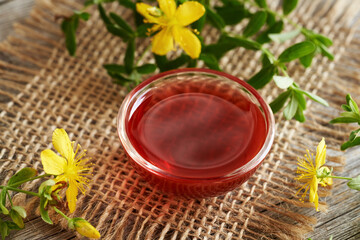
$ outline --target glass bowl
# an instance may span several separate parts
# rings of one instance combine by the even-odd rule
[[[245,82],[231,75],[217,71],[205,69],[180,69],[157,74],[142,83],[132,90],[123,101],[118,114],[117,127],[120,140],[129,160],[137,172],[153,186],[168,194],[172,194],[184,197],[199,198],[218,196],[234,189],[250,178],[268,154],[272,145],[275,131],[273,114],[269,106],[253,88]]]

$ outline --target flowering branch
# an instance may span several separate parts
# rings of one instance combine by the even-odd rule
[[[107,30],[113,35],[121,38],[127,45],[126,52],[122,64],[105,64],[104,66],[110,76],[114,79],[114,83],[126,86],[130,89],[140,83],[144,75],[154,73],[157,69],[161,72],[182,67],[196,67],[201,60],[208,68],[221,71],[219,63],[222,57],[229,51],[240,47],[250,50],[262,52],[262,69],[249,79],[248,83],[258,90],[273,80],[279,88],[283,91],[270,105],[274,113],[284,108],[283,113],[286,119],[294,118],[301,122],[305,122],[306,97],[327,106],[327,102],[318,96],[301,89],[288,74],[286,64],[297,59],[306,68],[310,66],[314,57],[320,54],[332,60],[333,56],[327,48],[333,44],[329,38],[305,28],[289,19],[287,15],[297,7],[297,0],[283,0],[282,13],[271,10],[268,6],[266,0],[244,0],[222,1],[213,7],[208,0],[191,1],[175,0],[158,0],[159,7],[151,6],[140,1],[122,0],[117,0],[119,4],[133,11],[134,25],[113,12],[107,13],[102,5],[116,0],[85,0],[85,6],[96,5]],[[74,12],[73,16],[66,18],[62,23],[62,27],[66,40],[66,45],[70,55],[75,55],[76,45],[76,31],[80,20],[87,21],[90,14],[83,10]],[[140,38],[152,37],[151,48],[155,62],[138,66],[139,60],[135,60],[136,43]],[[282,43],[295,37],[300,34],[304,35],[306,40],[295,44],[286,49],[277,57],[263,45],[272,41]],[[206,23],[219,30],[219,37],[216,43],[206,44],[201,33]],[[249,19],[248,23],[241,34],[235,34],[225,28],[228,26],[237,25],[245,19]],[[175,59],[167,59],[167,53],[175,49],[176,44],[185,51]],[[285,22],[290,24],[296,29],[290,32],[282,33]]]
[[[32,168],[23,168],[10,178],[6,185],[0,186],[1,191],[0,196],[0,214],[10,217],[12,221],[6,221],[0,218],[0,234],[4,240],[9,234],[10,230],[18,230],[24,228],[24,224],[23,219],[26,219],[27,214],[24,208],[20,206],[14,206],[9,191],[20,192],[40,198],[40,213],[43,220],[52,225],[52,221],[49,216],[48,209],[52,208],[60,215],[68,221],[69,228],[75,230],[82,235],[91,238],[100,238],[100,234],[92,225],[82,218],[69,218],[63,212],[58,209],[58,206],[66,210],[68,205],[70,213],[74,211],[76,206],[76,199],[78,192],[78,188],[84,193],[89,180],[87,177],[91,171],[90,164],[85,163],[90,159],[85,158],[85,150],[80,152],[80,144],[75,148],[64,129],[56,129],[53,134],[53,142],[54,146],[62,156],[59,156],[49,149],[43,151],[41,154],[42,163],[46,174],[37,176],[37,171]],[[23,184],[38,179],[43,179],[55,176],[54,180],[51,178],[43,182],[38,189],[38,193],[24,190],[19,187]],[[66,197],[68,204],[62,202],[59,194],[62,189],[66,189]],[[8,199],[10,203],[10,208],[5,205]]]
[[[347,184],[349,188],[360,191],[360,176],[353,178],[337,176],[332,175],[332,168],[331,171],[328,167],[324,166],[326,159],[326,150],[325,139],[323,138],[320,142],[317,148],[315,159],[308,149],[304,159],[298,157],[298,166],[297,171],[298,177],[294,178],[304,185],[302,185],[296,194],[296,196],[299,192],[304,191],[300,199],[303,202],[307,194],[309,191],[309,201],[315,204],[316,211],[318,211],[318,196],[317,192],[319,183],[323,186],[332,185],[333,181],[333,178],[339,179],[348,180]]]

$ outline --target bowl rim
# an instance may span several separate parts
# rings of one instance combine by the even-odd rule
[[[275,132],[275,121],[273,113],[270,107],[255,89],[243,80],[229,74],[215,70],[199,68],[182,68],[168,71],[156,74],[144,81],[133,89],[124,99],[118,112],[117,119],[117,131],[122,145],[125,151],[131,159],[142,167],[153,173],[164,177],[178,179],[194,181],[211,180],[217,180],[233,178],[247,173],[255,168],[260,164],[261,164],[271,149],[274,140]],[[244,165],[235,169],[226,175],[207,178],[200,178],[186,177],[174,175],[152,164],[142,157],[136,150],[128,137],[125,124],[129,106],[134,96],[142,89],[158,79],[171,75],[182,73],[192,73],[200,73],[211,74],[227,78],[241,85],[255,97],[259,103],[265,115],[264,119],[265,119],[268,129],[265,140],[259,152],[249,161]]]

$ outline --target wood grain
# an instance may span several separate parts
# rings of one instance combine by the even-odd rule
[[[25,19],[29,14],[31,9],[34,4],[34,0],[0,0],[0,41],[3,41],[12,31],[12,27],[13,23],[21,21]]]
[[[355,240],[360,239],[360,194],[354,190],[349,190],[345,182],[337,179],[335,182],[332,196],[326,198],[329,208],[327,213],[318,213],[311,209],[308,210],[309,215],[317,216],[318,222],[314,232],[308,235],[314,240],[328,239],[332,235],[333,239],[348,240]],[[11,235],[9,239],[20,240],[39,240],[45,239],[52,240],[75,239],[76,237],[73,232],[67,230],[63,230],[58,226],[53,226],[45,224],[38,216],[27,220],[25,229]],[[12,31],[12,23],[24,20],[29,15],[31,8],[34,4],[34,0],[22,0],[0,1],[0,41],[4,40]],[[360,148],[355,148],[347,151],[345,154],[347,161],[345,169],[342,175],[349,177],[357,177],[360,173]],[[357,92],[360,97],[360,88]]]

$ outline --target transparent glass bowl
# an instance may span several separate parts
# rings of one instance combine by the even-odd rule
[[[123,147],[131,163],[137,172],[153,186],[168,194],[172,194],[184,197],[197,198],[211,197],[220,195],[232,190],[248,180],[260,165],[270,151],[273,142],[275,131],[273,114],[269,106],[253,88],[245,82],[235,77],[225,73],[217,71],[205,69],[192,69],[190,68],[170,71],[158,74],[143,82],[129,93],[123,102],[118,113],[117,126],[119,136]],[[265,123],[264,140],[262,145],[252,158],[247,161],[244,165],[236,166],[225,174],[217,176],[211,176],[201,177],[203,174],[198,174],[182,176],[171,171],[168,171],[155,163],[152,162],[143,154],[139,152],[129,136],[130,132],[127,126],[134,112],[144,100],[146,94],[166,88],[170,84],[176,84],[180,89],[185,86],[190,81],[205,81],[211,85],[225,86],[231,89],[231,94],[235,95],[240,94],[245,97],[259,109]]]

